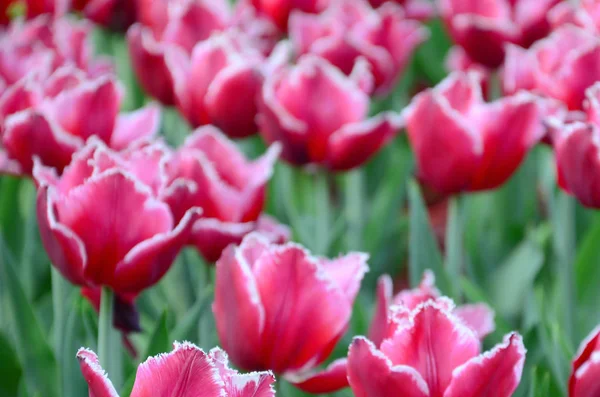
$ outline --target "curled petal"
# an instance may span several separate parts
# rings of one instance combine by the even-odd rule
[[[242,241],[243,237],[249,233],[255,228],[253,222],[243,223],[237,223],[223,222],[213,218],[204,218],[196,221],[193,226],[189,242],[199,251],[207,262],[211,263],[216,261],[221,255],[224,249],[231,244],[238,244]]]
[[[452,380],[444,395],[448,397],[478,397],[482,396],[499,397],[511,397],[519,384],[521,378],[526,352],[521,336],[517,334],[512,334],[505,337],[504,343],[497,346],[490,351],[471,359],[463,365],[455,369],[452,375]]]
[[[483,339],[495,330],[494,312],[490,307],[485,304],[468,304],[457,307],[454,311],[454,314],[464,322],[469,327],[475,332],[480,339]]]
[[[355,337],[350,346],[348,357],[348,379],[351,387],[356,397],[390,397],[400,395],[404,397],[429,397],[430,393],[426,382],[416,370],[407,366],[393,366],[392,362],[368,340],[362,337]]]
[[[108,378],[107,374],[102,368],[99,363],[97,355],[89,349],[81,348],[77,353],[77,357],[79,361],[80,368],[89,388],[89,397],[119,397],[112,383]]]
[[[389,309],[392,302],[393,285],[391,277],[387,274],[381,276],[378,281],[377,288],[377,297],[374,316],[368,333],[369,339],[378,347],[388,335],[388,324],[390,320]]]
[[[294,376],[287,376],[288,381],[292,382],[296,387],[305,392],[313,394],[323,394],[335,392],[349,386],[347,375],[347,358],[343,358],[333,361],[326,369],[319,371],[313,371],[309,374],[298,377]]]
[[[120,114],[117,119],[115,128],[111,138],[110,147],[116,150],[122,150],[134,143],[152,137],[156,135],[160,126],[160,109],[156,104],[152,104],[143,108],[130,113]]]

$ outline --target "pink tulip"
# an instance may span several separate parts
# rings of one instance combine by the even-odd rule
[[[249,374],[239,374],[236,370],[229,368],[227,355],[218,348],[214,348],[207,354],[196,346],[188,342],[180,343],[175,342],[173,351],[149,358],[138,367],[131,397],[163,396],[178,397],[190,397],[200,395],[204,397],[273,397],[275,393],[273,386],[275,379],[270,372],[257,372]],[[118,397],[118,393],[99,363],[96,354],[90,350],[81,348],[77,354],[83,376],[88,383],[90,396],[97,397]]]
[[[408,18],[423,21],[430,19],[434,16],[436,12],[434,7],[432,3],[427,0],[369,0],[370,4],[374,7],[378,7],[389,1],[396,3],[402,6]]]
[[[348,357],[348,380],[356,397],[388,397],[396,396],[429,397],[510,397],[520,383],[526,352],[521,336],[515,333],[505,336],[503,343],[497,345],[491,350],[482,354],[479,339],[476,334],[452,313],[454,303],[445,299],[424,302],[411,311],[403,307],[398,308],[391,318],[386,336],[379,348],[365,337],[356,337],[350,346]]]
[[[296,244],[274,245],[258,234],[252,233],[244,238],[240,246],[228,246],[217,263],[216,271],[214,311],[218,334],[222,345],[236,365],[249,370],[262,370],[269,369],[305,389],[317,393],[330,392],[346,384],[345,360],[335,362],[322,373],[315,368],[325,361],[348,327],[353,304],[359,289],[361,280],[367,269],[367,254],[353,253],[332,260],[311,256],[306,250]]]
[[[566,2],[562,2],[556,5],[549,13],[549,18],[554,28],[557,28],[564,25],[571,24],[581,27],[591,32],[598,34],[600,31],[600,0],[582,0],[576,4]]]
[[[278,26],[280,30],[285,32],[288,27],[288,20],[292,12],[296,10],[308,13],[318,13],[327,9],[334,0],[247,0],[259,13],[265,15]]]
[[[428,38],[427,29],[416,21],[406,19],[402,8],[392,3],[387,3],[375,10],[364,0],[337,0],[321,14],[316,15],[296,11],[291,14],[289,32],[297,54],[311,53],[326,59],[349,76],[357,61],[366,59],[373,74],[375,94],[387,94],[394,88],[416,47]]]
[[[600,369],[600,347],[599,342],[600,332],[600,328],[596,327],[582,342],[572,364],[572,370],[569,382],[569,397],[593,397],[597,396],[600,390],[600,385],[598,381],[598,376]]]
[[[3,0],[0,4],[0,25],[5,25],[10,22],[8,12],[13,7],[19,7],[19,2],[25,8],[25,15],[29,20],[38,16],[46,14],[53,17],[60,17],[67,13],[70,6],[70,0],[22,0],[20,1],[16,0]]]

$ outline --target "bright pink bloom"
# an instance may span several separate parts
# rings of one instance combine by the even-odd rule
[[[326,10],[334,0],[242,0],[251,4],[260,14],[265,15],[278,26],[280,30],[285,32],[287,30],[290,14],[295,10],[301,11],[307,13],[313,13],[315,14]]]
[[[396,3],[402,6],[408,18],[423,21],[430,19],[434,16],[436,12],[434,7],[432,3],[427,0],[369,0],[370,4],[374,7],[379,7],[388,1]]]
[[[418,288],[408,290],[404,290],[392,297],[392,280],[388,275],[384,275],[379,278],[377,290],[377,300],[374,317],[369,332],[369,339],[378,346],[385,338],[387,333],[387,329],[393,315],[392,306],[398,305],[404,307],[409,310],[414,310],[421,304],[430,301],[434,301],[442,296],[439,291],[435,286],[435,275],[430,271],[426,271]],[[478,338],[483,339],[495,329],[494,316],[494,312],[490,307],[483,303],[476,304],[468,304],[457,307],[453,310],[453,314],[463,321],[477,336]]]
[[[449,51],[445,59],[446,69],[450,72],[465,72],[474,71],[480,75],[482,93],[485,98],[489,98],[490,78],[491,80],[492,70],[472,60],[461,46],[453,46]]]
[[[113,30],[120,31],[124,31],[136,21],[137,11],[137,5],[135,0],[74,0],[73,8],[82,12],[85,17],[98,24]]]
[[[227,355],[218,348],[214,348],[207,354],[196,346],[188,342],[180,343],[175,342],[173,351],[149,358],[138,367],[131,397],[165,396],[176,397],[190,397],[194,396],[213,397],[275,397],[273,386],[276,378],[269,372],[256,372],[248,374],[239,374],[236,370],[229,368]],[[95,397],[118,397],[116,390],[99,363],[96,354],[90,350],[81,348],[77,354],[83,376],[88,383],[90,396]]]
[[[10,22],[8,12],[11,7],[17,6],[20,2],[25,9],[25,15],[29,20],[40,15],[48,14],[54,17],[59,17],[67,13],[70,6],[70,0],[3,0],[0,3],[0,25],[8,24]]]
[[[521,336],[515,333],[505,336],[503,343],[480,355],[481,348],[478,336],[452,313],[453,305],[449,300],[442,299],[421,304],[410,312],[401,307],[391,319],[386,337],[379,348],[365,337],[356,337],[350,346],[348,357],[348,379],[356,397],[386,397],[399,396],[424,397],[510,397],[520,383],[526,352]]]
[[[547,17],[548,11],[561,0],[438,0],[440,12],[450,34],[456,43],[465,49],[472,59],[488,67],[496,68],[502,64],[504,57],[504,44],[511,43],[524,47],[528,47],[536,41],[546,36],[550,31],[550,25]]]
[[[569,397],[596,397],[600,392],[600,382],[598,382],[598,378],[600,371],[600,327],[596,327],[582,342],[572,364],[572,370],[569,382]]]
[[[351,74],[357,61],[366,59],[374,78],[374,89],[377,94],[385,94],[393,89],[416,47],[428,38],[428,30],[415,20],[406,19],[402,8],[389,2],[375,10],[364,0],[337,0],[321,14],[316,15],[295,11],[290,18],[289,33],[297,54],[311,53],[326,59],[339,68],[347,75]]]
[[[193,133],[172,157],[166,165],[166,172],[168,176],[168,185],[162,196],[171,208],[176,220],[181,219],[190,207],[199,207],[203,208],[203,215],[193,226],[190,241],[203,255],[208,262],[216,261],[225,247],[233,243],[240,243],[244,236],[254,230],[262,232],[274,242],[285,242],[289,236],[288,228],[278,224],[269,217],[261,216],[266,196],[266,185],[272,174],[274,164],[280,152],[279,144],[272,145],[262,157],[253,161],[248,161],[235,145],[213,126],[206,126],[200,128]]]
[[[360,165],[369,159],[398,133],[402,125],[399,115],[390,112],[384,113],[367,120],[369,109],[369,97],[360,87],[369,78],[359,63],[350,77],[345,76],[341,71],[324,60],[313,55],[306,55],[300,58],[297,65],[282,70],[267,79],[262,90],[258,119],[261,134],[267,142],[281,142],[283,146],[282,158],[293,164],[300,165],[314,163],[335,171],[349,170]]]
[[[160,124],[159,108],[154,105],[129,113],[119,114],[121,98],[121,88],[110,74],[89,80],[80,70],[65,67],[58,70],[46,79],[36,73],[27,76],[6,90],[0,98],[0,141],[6,157],[11,160],[20,174],[29,174],[33,166],[33,157],[37,156],[43,164],[57,168],[59,172],[70,163],[72,154],[83,146],[89,137],[95,136],[114,149],[121,150],[139,141],[147,139],[156,133]]]
[[[505,92],[510,93],[523,89],[532,90],[548,97],[562,101],[570,110],[577,110],[582,109],[586,89],[600,79],[600,39],[592,33],[572,25],[567,25],[558,29],[545,39],[538,42],[527,51],[517,47],[509,47],[503,74],[503,84]]]
[[[600,194],[598,172],[600,168],[600,83],[596,83],[587,90],[587,101],[583,104],[586,110],[585,119],[571,122],[557,123],[554,126],[553,140],[559,185],[566,191],[577,197],[582,204],[589,207],[600,208]]]
[[[485,103],[482,98],[480,79],[476,73],[453,73],[437,86],[414,97],[410,106],[406,108],[403,114],[407,125],[407,132],[416,157],[419,179],[440,193],[451,194],[463,191],[478,191],[496,188],[505,182],[519,166],[532,146],[540,140],[545,132],[541,122],[542,113],[538,98],[525,92],[490,103]]]
[[[256,78],[260,73],[256,70],[255,59],[249,59],[248,53],[264,51],[268,53],[273,47],[278,34],[275,27],[264,19],[258,18],[254,10],[248,6],[240,5],[232,12],[226,0],[191,0],[171,2],[138,0],[138,6],[141,23],[133,25],[128,31],[127,38],[134,70],[144,90],[166,105],[179,104],[185,116],[196,126],[205,123],[209,116],[216,116],[213,122],[223,128],[230,127],[223,119],[223,107],[232,106],[241,98],[252,108],[251,91],[256,83]],[[202,46],[202,42],[209,39],[214,33],[223,32],[233,28],[231,34],[239,41],[236,48],[231,48],[218,59],[207,50],[215,45],[203,45],[204,50],[196,49],[196,45]],[[234,118],[234,126],[226,131],[234,136],[251,135],[257,131],[239,131],[237,126],[243,118],[244,128],[254,120],[247,120],[247,111],[244,107],[244,113]],[[196,79],[182,83],[178,78]],[[167,65],[167,57],[174,58],[171,65]],[[238,90],[238,96],[231,95],[231,90]],[[239,61],[250,64],[243,69]],[[236,54],[235,59],[231,59],[230,54]],[[205,62],[217,62],[210,65]],[[179,83],[179,90],[174,86]],[[230,112],[228,119],[233,118]]]
[[[33,174],[39,186],[37,211],[41,237],[52,263],[68,280],[77,285],[93,287],[104,285],[111,287],[116,293],[136,293],[155,284],[168,270],[180,250],[188,241],[192,225],[201,210],[192,207],[180,220],[175,219],[167,204],[159,199],[165,176],[160,171],[166,151],[160,144],[144,146],[119,154],[110,150],[97,139],[91,139],[87,145],[73,156],[73,160],[59,178],[52,169],[36,163]]]
[[[346,384],[345,360],[335,362],[321,374],[314,369],[327,358],[348,327],[354,301],[358,292],[362,278],[367,269],[367,254],[351,253],[333,260],[311,256],[306,250],[297,244],[273,245],[255,232],[244,238],[240,246],[229,246],[217,263],[216,270],[214,313],[218,332],[221,343],[236,365],[249,370],[260,370],[269,369],[308,390],[321,393],[332,391]]]
[[[577,3],[577,5],[569,2],[562,2],[556,5],[549,13],[549,18],[554,28],[568,24],[573,24],[594,33],[598,34],[600,31],[600,0],[582,0]]]

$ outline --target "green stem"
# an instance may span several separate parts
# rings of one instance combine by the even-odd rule
[[[327,255],[329,248],[331,239],[330,232],[330,226],[331,206],[329,190],[328,174],[326,169],[318,169],[314,175],[314,190],[315,208],[315,233],[314,235],[315,241],[312,248],[315,251],[314,254],[323,255]]]
[[[98,333],[98,355],[100,363],[106,371],[110,371],[109,365],[111,360],[110,353],[116,349],[111,349],[111,343],[112,339],[111,336],[113,317],[113,293],[109,287],[103,286],[102,288],[100,310]]]
[[[52,296],[53,303],[54,335],[54,344],[55,354],[58,362],[62,364],[64,349],[64,342],[65,310],[65,301],[64,290],[66,286],[62,276],[56,268],[52,267],[51,270]]]
[[[460,279],[464,262],[464,244],[463,237],[464,229],[463,208],[460,196],[453,196],[449,201],[448,216],[445,235],[445,248],[446,252],[445,263],[445,267],[450,283],[451,291],[449,292],[450,296],[456,299],[459,295],[460,285]]]
[[[362,250],[363,240],[362,236],[363,222],[363,196],[364,192],[362,171],[358,169],[353,171],[348,172],[345,178],[345,192],[346,204],[345,209],[348,228],[346,235],[346,250]]]

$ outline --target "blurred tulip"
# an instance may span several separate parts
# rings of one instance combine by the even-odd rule
[[[569,397],[596,397],[600,391],[600,384],[597,379],[600,373],[600,327],[596,327],[582,342],[574,359],[572,365],[572,370],[569,382]]]
[[[402,7],[388,2],[375,11],[365,0],[337,0],[321,14],[314,15],[296,11],[291,14],[289,32],[297,54],[311,53],[326,59],[349,76],[359,59],[366,59],[373,74],[375,93],[382,95],[388,93],[393,89],[417,46],[428,38],[428,30],[416,21],[406,19]]]
[[[548,11],[561,0],[438,0],[440,12],[450,34],[456,43],[465,49],[470,58],[488,67],[495,68],[502,64],[504,57],[504,46],[509,42],[523,47],[527,47],[548,34],[551,28],[547,17]]]
[[[295,10],[301,11],[307,13],[311,13],[315,14],[326,10],[334,0],[241,0],[251,4],[259,13],[265,15],[278,26],[280,30],[284,32],[287,31],[290,14]]]
[[[567,25],[558,29],[547,38],[538,42],[528,50],[512,46],[507,47],[507,56],[502,77],[503,81],[503,91],[509,94],[523,89],[532,90],[538,93],[562,101],[570,110],[577,110],[582,109],[586,89],[600,79],[600,39],[591,33],[571,25]]]
[[[440,193],[453,194],[465,191],[476,191],[493,189],[503,184],[515,171],[521,163],[532,146],[540,140],[545,132],[542,123],[542,110],[537,97],[525,92],[490,103],[483,102],[481,91],[480,77],[476,72],[468,73],[453,73],[437,86],[414,97],[409,107],[405,109],[403,115],[407,124],[407,133],[416,157],[418,176],[421,181]]]
[[[387,336],[387,327],[391,320],[392,312],[391,307],[397,305],[401,306],[410,311],[414,310],[421,304],[430,301],[434,301],[442,296],[439,291],[435,286],[435,275],[430,271],[426,271],[418,288],[408,290],[404,290],[392,297],[393,287],[392,280],[388,275],[384,275],[379,278],[377,289],[377,300],[374,317],[369,332],[369,339],[378,347]],[[468,304],[457,307],[453,310],[453,314],[459,318],[467,326],[475,333],[478,338],[482,340],[495,329],[494,316],[493,310],[488,305],[481,303],[476,304]]]
[[[216,271],[214,312],[218,334],[222,345],[236,365],[247,370],[262,370],[269,369],[301,387],[314,393],[327,393],[347,385],[345,365],[345,360],[334,362],[328,369],[319,373],[315,368],[326,360],[348,327],[353,305],[363,277],[368,268],[366,263],[368,255],[360,253],[352,253],[333,260],[312,256],[300,246],[295,244],[273,245],[258,234],[252,233],[244,238],[240,246],[229,246],[217,263]]]
[[[446,69],[450,72],[465,72],[474,71],[480,75],[481,79],[481,88],[484,98],[489,98],[490,94],[489,90],[490,88],[490,82],[492,74],[492,70],[472,60],[461,46],[453,46],[449,51],[445,59]]]
[[[39,186],[37,207],[38,221],[43,244],[54,266],[73,284],[90,287],[108,286],[118,294],[137,293],[159,281],[168,270],[179,251],[188,240],[193,223],[201,212],[195,208],[190,208],[180,220],[175,219],[166,203],[159,199],[161,188],[161,177],[160,168],[165,151],[159,144],[133,149],[121,154],[112,151],[97,139],[91,139],[87,145],[73,156],[73,160],[60,177],[51,169],[36,162],[33,173]]]
[[[136,22],[137,11],[136,7],[137,3],[135,0],[74,0],[73,8],[82,12],[85,17],[98,24],[115,31],[125,31],[131,25]]]
[[[62,16],[68,12],[70,5],[70,0],[3,0],[0,3],[0,25],[7,25],[10,21],[9,11],[13,8],[23,8],[24,14],[28,19],[31,19],[41,15],[47,14],[54,17],[58,17]]]
[[[582,0],[577,3],[563,2],[556,5],[549,13],[549,18],[554,28],[569,24],[576,25],[596,34],[600,33],[600,0]]]
[[[281,70],[268,78],[263,86],[259,107],[258,122],[262,136],[268,142],[280,142],[283,146],[282,157],[293,165],[317,164],[334,171],[348,170],[361,165],[370,158],[396,135],[402,126],[402,121],[397,114],[390,112],[383,113],[371,119],[367,119],[369,110],[369,96],[361,89],[361,85],[370,78],[362,63],[358,63],[350,77],[345,76],[341,71],[323,59],[312,55],[306,55],[300,58],[297,65]]]
[[[269,372],[258,372],[247,374],[239,374],[236,370],[229,368],[227,355],[218,348],[214,348],[207,354],[196,346],[188,342],[180,343],[175,342],[173,351],[148,358],[145,362],[139,365],[130,397],[166,396],[177,397],[197,396],[210,397],[273,397],[275,393],[273,386],[276,378]],[[93,397],[118,397],[118,393],[99,363],[96,354],[90,350],[81,348],[77,353],[82,373],[89,386],[89,395]]]
[[[431,2],[427,0],[369,0],[370,4],[374,7],[379,7],[387,2],[395,3],[401,5],[405,11],[407,18],[414,19],[421,21],[425,21],[433,17],[436,13],[435,8]]]
[[[585,119],[570,122],[558,123],[554,126],[554,146],[558,183],[566,191],[576,196],[583,205],[594,208],[600,208],[600,194],[598,173],[600,166],[598,159],[600,154],[600,83],[596,83],[586,91],[588,99],[584,102],[586,111]]]
[[[169,205],[176,220],[180,220],[191,207],[201,207],[203,211],[202,218],[196,221],[192,229],[190,243],[195,246],[208,262],[216,262],[224,248],[233,243],[239,244],[244,236],[252,231],[260,231],[273,242],[281,243],[287,241],[289,234],[288,228],[277,223],[269,217],[261,215],[265,201],[266,185],[272,174],[274,164],[280,152],[280,144],[273,144],[262,157],[252,162],[248,161],[235,145],[213,126],[204,126],[195,131],[177,151],[166,165],[166,173],[168,177],[168,186],[162,196]]]
[[[121,150],[135,143],[153,136],[157,131],[160,124],[159,108],[154,105],[129,113],[118,114],[121,100],[121,88],[111,75],[106,75],[92,79],[87,78],[80,70],[65,67],[58,70],[46,79],[36,73],[31,74],[9,88],[0,98],[0,137],[5,156],[16,165],[18,174],[29,174],[33,166],[33,157],[37,156],[44,165],[55,167],[59,171],[69,164],[73,153],[82,148],[89,137],[95,136],[114,149]]]
[[[350,346],[348,357],[348,379],[356,397],[381,397],[404,396],[427,397],[487,397],[491,395],[498,397],[510,397],[520,383],[526,352],[521,336],[515,333],[505,336],[503,343],[497,345],[490,351],[480,354],[480,344],[478,336],[452,313],[453,305],[450,300],[441,299],[420,304],[412,312],[401,307],[394,312],[385,338],[379,348],[365,337],[356,337]]]

